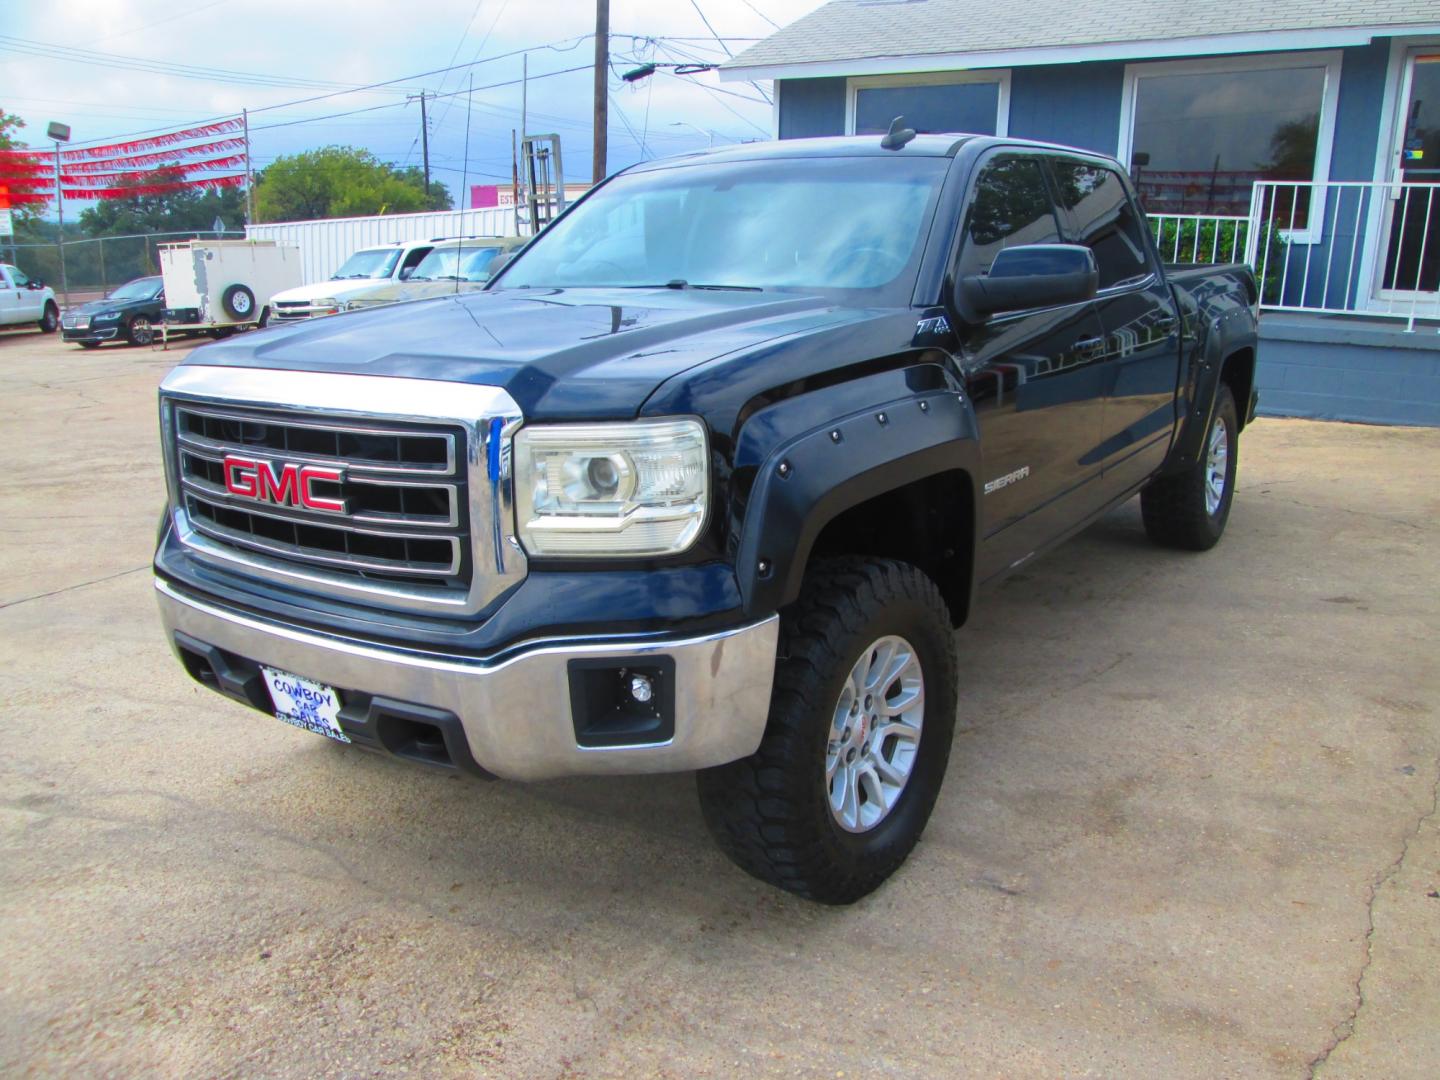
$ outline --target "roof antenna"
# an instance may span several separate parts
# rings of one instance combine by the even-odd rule
[[[914,129],[904,127],[904,116],[897,116],[892,122],[888,132],[881,140],[881,148],[889,150],[897,150],[902,148],[916,137],[916,133]]]

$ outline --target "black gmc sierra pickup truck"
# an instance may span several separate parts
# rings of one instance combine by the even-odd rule
[[[1239,435],[1255,408],[1256,283],[1243,265],[1164,270],[1127,177],[1113,160],[1056,146],[992,137],[920,136],[898,129],[888,136],[751,144],[638,165],[595,187],[508,264],[485,290],[257,332],[196,350],[159,389],[168,496],[154,564],[164,630],[188,673],[219,692],[313,732],[422,763],[511,779],[696,770],[704,819],[727,855],[752,875],[823,903],[849,903],[876,888],[915,846],[942,785],[959,701],[955,638],[978,590],[1138,493],[1148,535],[1169,547],[1204,551],[1219,540],[1232,504]]]

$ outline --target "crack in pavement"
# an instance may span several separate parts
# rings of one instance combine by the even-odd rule
[[[1408,854],[1411,843],[1419,835],[1426,821],[1435,816],[1440,807],[1440,758],[1436,762],[1437,773],[1429,809],[1422,814],[1405,837],[1400,854],[1371,884],[1366,903],[1365,956],[1353,985],[1355,1003],[1348,1016],[1333,1029],[1329,1042],[1308,1064],[1307,1078],[1314,1080],[1336,1049],[1354,1034],[1357,1020],[1366,1003],[1363,983],[1373,959],[1373,947],[1375,930],[1374,907],[1381,891],[1400,871]]]
[[[121,571],[95,579],[24,597],[0,603],[0,610],[6,609],[33,601],[66,593],[109,581],[150,568],[150,562],[141,566]]]
[[[1422,532],[1429,531],[1424,525],[1399,517],[1367,510],[1358,510],[1337,506],[1309,503],[1292,498],[1269,496],[1264,492],[1259,492],[1260,496],[1299,507],[1324,512],[1337,512],[1400,525]]]

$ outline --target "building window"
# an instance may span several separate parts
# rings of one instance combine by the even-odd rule
[[[857,135],[885,134],[896,117],[904,116],[905,125],[921,133],[967,133],[991,135],[1007,134],[1009,72],[984,72],[854,78],[849,80],[847,133]]]
[[[1148,213],[1244,216],[1249,213],[1253,183],[1258,180],[1307,182],[1327,180],[1339,75],[1339,55],[1326,53],[1131,65],[1127,70],[1126,124],[1122,124],[1121,158],[1129,167]],[[1293,227],[1303,230],[1314,215],[1309,190],[1299,190]],[[1285,226],[1290,228],[1288,198]]]

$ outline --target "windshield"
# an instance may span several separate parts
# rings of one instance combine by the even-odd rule
[[[108,299],[121,300],[145,300],[152,299],[160,293],[163,283],[161,278],[143,278],[137,279],[120,286],[108,294]]]
[[[797,159],[683,166],[617,176],[538,236],[500,275],[500,287],[641,287],[685,284],[694,287],[887,290],[882,302],[906,302],[926,231],[949,162],[947,158],[872,158]]]
[[[332,280],[351,279],[382,279],[390,277],[400,254],[399,249],[374,249],[353,253],[332,276]]]
[[[411,275],[409,280],[451,280],[473,282],[485,282],[490,276],[489,267],[501,249],[493,246],[436,249],[426,256]]]

